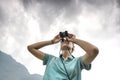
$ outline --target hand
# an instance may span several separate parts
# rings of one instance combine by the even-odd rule
[[[69,32],[67,39],[68,39],[68,41],[75,43],[75,40],[76,38],[74,34],[70,34]]]
[[[60,35],[56,35],[53,39],[53,43],[58,43],[61,39]]]

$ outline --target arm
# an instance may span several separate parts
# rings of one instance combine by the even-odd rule
[[[88,42],[78,39],[76,39],[75,38],[74,43],[78,45],[84,50],[85,50],[86,54],[82,57],[82,59],[84,63],[85,64],[87,65],[92,63],[91,62],[95,59],[95,58],[98,54],[99,51],[97,47],[93,45]]]
[[[98,55],[99,51],[97,47],[89,43],[89,42],[78,39],[75,38],[75,35],[71,34],[69,34],[70,38],[68,40],[76,44],[82,48],[84,51],[85,49],[86,54],[82,57],[82,59],[84,63],[84,64],[88,65],[89,64],[94,60],[97,55]]]
[[[28,50],[36,57],[42,60],[44,60],[44,52],[40,51],[41,50],[37,50],[39,49],[46,46],[54,44],[59,42],[60,40],[59,36],[58,35],[54,37],[56,38],[52,39],[54,40],[44,41],[32,44],[27,46]]]

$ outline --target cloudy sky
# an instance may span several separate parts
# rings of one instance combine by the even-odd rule
[[[35,73],[43,75],[44,74],[45,66],[42,65],[42,61],[39,60],[30,54],[27,50],[27,45],[37,42],[45,40],[49,40],[51,39],[57,34],[61,31],[69,30],[67,31],[74,34],[75,34],[77,38],[85,40],[95,45],[99,48],[100,52],[98,56],[93,63],[91,71],[83,71],[83,80],[96,80],[98,79],[103,80],[107,79],[108,80],[120,80],[120,78],[118,74],[120,74],[120,57],[120,41],[120,0],[0,0],[0,50],[5,52],[12,56],[15,60],[21,63],[26,66],[30,73],[33,74]],[[43,51],[51,54],[57,56],[59,56],[59,44],[55,44],[41,49],[43,50]],[[72,54],[76,57],[77,57],[84,54],[84,51],[76,45],[75,48],[75,52]]]

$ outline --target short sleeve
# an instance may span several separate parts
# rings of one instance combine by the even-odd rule
[[[79,60],[78,58],[80,65],[81,69],[83,69],[90,70],[91,68],[91,64],[87,65],[85,65],[82,59],[82,55],[80,58],[79,56]]]
[[[44,60],[43,61],[43,65],[45,65],[49,63],[50,61],[54,56],[49,54],[46,54],[45,52]]]

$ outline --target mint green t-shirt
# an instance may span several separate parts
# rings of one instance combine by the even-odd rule
[[[66,60],[65,61],[62,57],[60,58],[61,57],[56,57],[52,55],[48,54],[45,54],[44,60],[43,61],[43,65],[46,65],[46,69],[44,75],[43,80],[69,80],[67,76],[67,74],[63,65],[63,64],[64,63],[67,70],[68,74],[70,78],[70,80],[81,80],[81,73],[82,69],[90,70],[91,68],[91,64],[87,65],[84,64],[82,60],[82,57],[74,58],[71,56]],[[61,58],[63,61],[63,63],[62,64]]]

